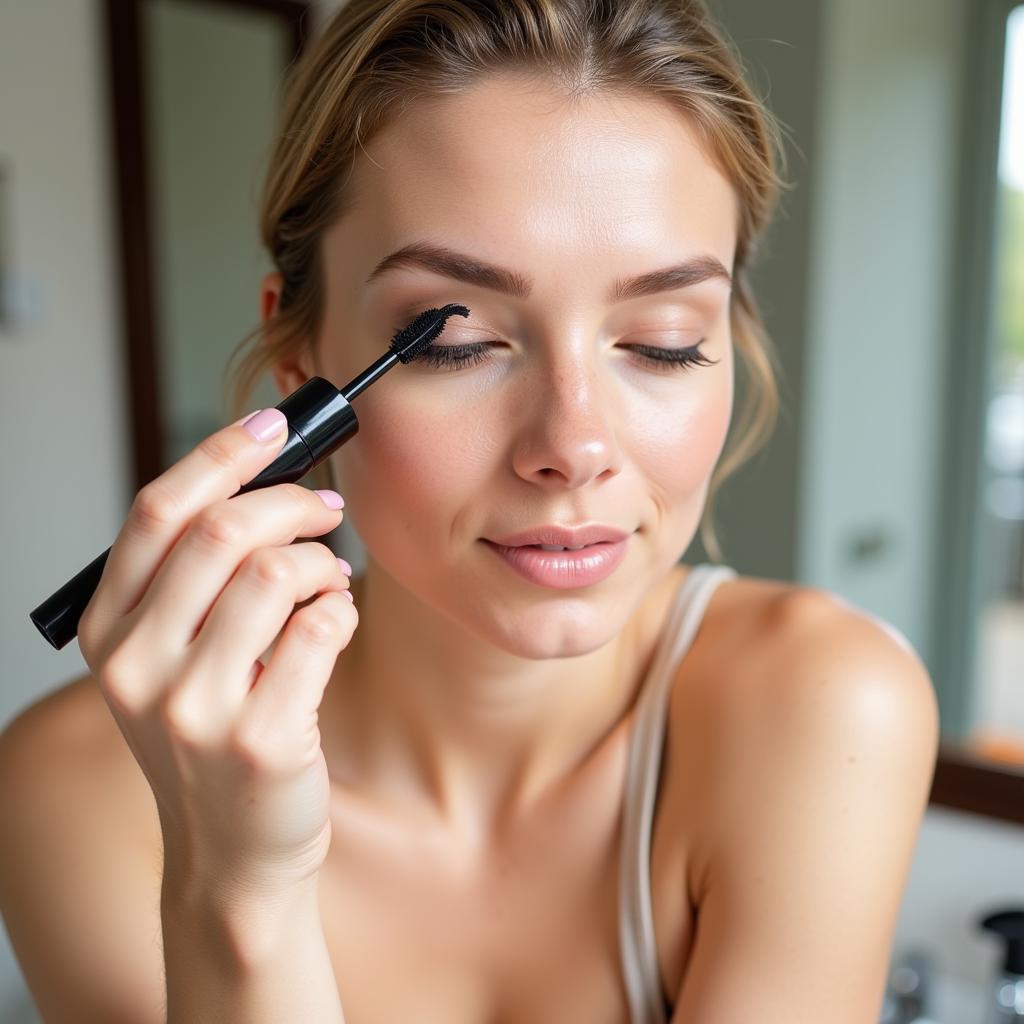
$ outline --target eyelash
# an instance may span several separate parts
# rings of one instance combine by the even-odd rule
[[[696,345],[684,348],[674,349],[634,344],[627,347],[638,352],[640,359],[658,372],[669,372],[697,365],[706,366],[715,365],[719,361],[709,359],[698,347],[707,339],[702,339]],[[437,368],[460,368],[478,364],[486,359],[485,351],[490,343],[481,342],[467,345],[449,346],[430,346],[421,352],[417,358]]]

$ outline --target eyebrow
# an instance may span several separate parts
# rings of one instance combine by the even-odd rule
[[[366,280],[368,284],[388,271],[404,267],[422,268],[464,282],[504,293],[520,299],[528,298],[534,285],[531,279],[519,273],[447,247],[424,242],[414,242],[388,255],[378,263]],[[708,253],[687,258],[677,264],[625,279],[616,279],[608,295],[608,302],[614,302],[655,294],[665,291],[685,288],[710,280],[723,280],[732,288],[732,277],[720,260]]]

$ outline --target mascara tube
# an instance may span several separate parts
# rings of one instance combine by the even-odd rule
[[[324,378],[313,376],[275,407],[287,417],[288,435],[283,447],[272,463],[236,491],[235,496],[277,484],[296,482],[358,432],[358,419],[350,401],[396,364],[413,360],[441,334],[448,318],[453,315],[469,316],[469,308],[456,304],[450,304],[439,309],[428,309],[395,335],[386,353],[340,390]],[[31,621],[54,648],[60,650],[77,635],[80,618],[98,586],[111,549],[108,548],[29,614]]]

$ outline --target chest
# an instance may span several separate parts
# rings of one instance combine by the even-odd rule
[[[339,795],[332,815],[333,835],[329,860],[321,873],[321,908],[328,945],[347,1018],[360,1023],[407,1021],[425,1024],[560,1024],[573,1020],[596,1024],[629,1024],[619,941],[619,879],[626,758],[630,718],[602,756],[583,775],[488,847],[468,854],[425,822],[412,826],[408,815],[371,812],[358,798]],[[652,833],[651,882],[654,926],[662,984],[672,1000],[678,990],[695,920],[687,895],[687,823],[669,765],[668,737]]]

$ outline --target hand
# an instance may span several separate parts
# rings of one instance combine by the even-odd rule
[[[359,618],[346,594],[350,582],[329,547],[318,542],[290,543],[297,537],[319,536],[337,527],[343,516],[315,492],[297,484],[281,484],[231,497],[271,462],[287,437],[279,412],[282,430],[268,442],[255,439],[239,421],[213,434],[139,492],[112,547],[101,581],[79,623],[79,643],[84,657],[155,796],[164,842],[164,871],[228,900],[277,895],[317,875],[330,845],[329,782],[318,729],[318,708],[338,655],[350,642]]]

